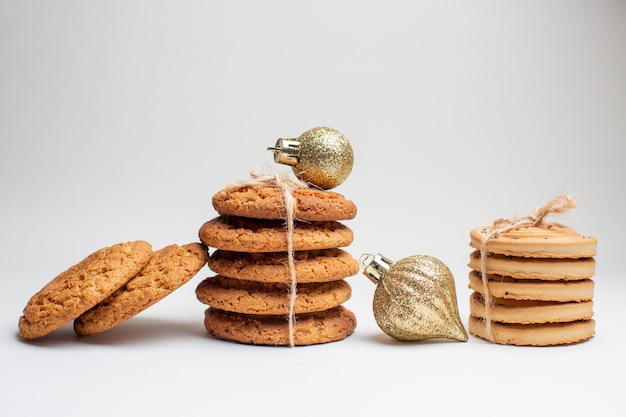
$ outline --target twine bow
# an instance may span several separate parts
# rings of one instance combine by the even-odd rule
[[[306,189],[310,187],[306,182],[278,173],[273,176],[263,176],[251,171],[251,179],[232,183],[225,189],[232,190],[246,186],[263,185],[281,188],[286,215],[288,264],[290,276],[289,289],[288,321],[289,335],[289,346],[294,348],[295,344],[294,336],[295,326],[295,318],[294,309],[297,296],[297,282],[295,270],[295,264],[293,244],[293,234],[295,218],[295,200],[293,196],[293,191],[297,189]]]
[[[485,315],[486,337],[492,344],[495,340],[491,323],[491,308],[493,303],[493,299],[490,293],[488,285],[488,277],[486,265],[486,259],[488,255],[486,246],[488,241],[501,235],[507,232],[527,227],[540,227],[545,228],[556,223],[544,223],[544,218],[551,214],[560,214],[576,208],[577,204],[573,197],[565,194],[561,194],[548,202],[538,207],[524,217],[511,219],[502,218],[494,220],[493,224],[482,237],[480,251],[480,265],[483,287],[483,295],[485,306]]]

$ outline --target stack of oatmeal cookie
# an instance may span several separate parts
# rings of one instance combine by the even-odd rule
[[[351,288],[345,278],[356,274],[359,269],[358,261],[342,248],[352,244],[353,231],[339,221],[354,219],[357,210],[355,204],[338,193],[307,188],[292,190],[294,219],[292,233],[293,263],[290,269],[284,191],[275,185],[241,185],[222,190],[213,196],[212,203],[219,215],[201,226],[199,233],[200,241],[214,250],[210,256],[207,266],[218,275],[204,279],[195,290],[199,301],[209,306],[205,312],[205,326],[211,335],[220,339],[241,343],[263,345],[312,345],[340,340],[350,335],[356,327],[356,317],[343,305],[351,296]],[[294,273],[297,284],[294,289],[291,284]]]

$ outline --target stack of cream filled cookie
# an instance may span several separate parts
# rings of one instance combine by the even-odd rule
[[[473,229],[470,233],[470,245],[474,250],[470,256],[469,287],[474,290],[470,299],[469,329],[472,334],[499,344],[545,346],[577,343],[591,338],[596,330],[593,318],[593,297],[595,266],[596,238],[584,236],[565,226],[552,224],[551,225],[522,227],[486,238],[492,230],[490,226]]]
[[[225,188],[214,195],[212,201],[218,216],[202,225],[199,231],[200,240],[210,248],[214,248],[207,265],[217,275],[204,279],[195,290],[199,301],[206,305],[204,324],[211,336],[221,339],[246,344],[288,346],[320,344],[340,340],[350,335],[356,327],[356,319],[353,313],[343,305],[351,296],[351,288],[345,278],[357,274],[360,265],[344,248],[352,243],[353,231],[339,221],[353,219],[356,215],[356,205],[339,193],[308,188],[300,188],[288,191],[272,184],[256,184]],[[293,202],[293,227],[289,228],[285,206],[285,192],[289,192]],[[292,245],[289,252],[289,237]]]

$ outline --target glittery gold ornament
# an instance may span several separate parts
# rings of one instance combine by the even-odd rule
[[[295,175],[302,180],[326,190],[336,187],[345,181],[352,170],[354,159],[352,147],[344,135],[334,129],[327,127],[316,127],[305,132],[296,139],[278,139],[275,146],[267,148],[274,153],[274,162],[292,166]]]
[[[373,306],[374,317],[380,328],[391,337],[404,341],[415,341],[436,338],[444,338],[467,342],[468,336],[459,316],[454,278],[448,267],[438,259],[427,255],[415,255],[394,262],[381,255],[362,254],[360,261],[364,274],[377,285],[374,295]]]

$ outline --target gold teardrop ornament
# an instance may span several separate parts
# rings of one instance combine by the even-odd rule
[[[463,341],[468,341],[468,335],[461,321],[458,308],[454,278],[448,267],[438,259],[427,255],[415,255],[393,262],[381,255],[363,254],[360,259],[365,275],[377,285],[373,296],[373,313],[378,326],[389,336],[402,341],[418,341],[427,339],[442,338]]]

